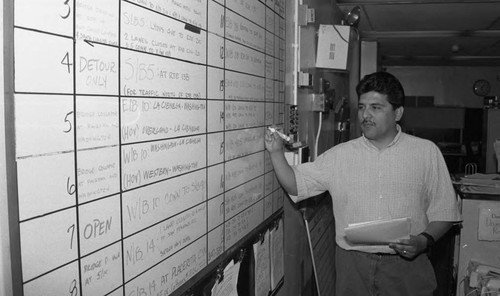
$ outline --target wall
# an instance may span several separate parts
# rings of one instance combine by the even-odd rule
[[[496,67],[386,67],[387,71],[395,75],[399,78],[405,89],[405,94],[413,96],[434,96],[434,101],[435,105],[444,106],[451,106],[473,108],[481,108],[483,104],[483,99],[475,95],[472,90],[473,82],[479,79],[485,79],[489,81],[491,85],[491,90],[490,95],[500,95],[500,68]]]
[[[318,111],[312,111],[311,94],[320,94],[320,79],[330,82],[330,88],[335,90],[335,95],[326,106],[321,119],[321,129],[318,144],[318,155],[335,145],[338,141],[339,135],[335,131],[335,125],[338,120],[331,108],[335,107],[343,98],[349,99],[349,85],[350,73],[353,69],[349,67],[355,57],[351,54],[356,34],[351,32],[349,43],[348,71],[316,67],[318,34],[319,24],[340,24],[343,17],[342,13],[334,1],[325,1],[311,0],[302,2],[310,8],[313,8],[315,12],[315,22],[300,27],[299,62],[299,71],[312,74],[312,87],[305,87],[299,88],[297,103],[299,111],[299,139],[309,145],[313,161],[314,157],[314,148],[318,131],[320,117]],[[322,90],[327,92],[327,89]]]
[[[334,1],[304,0],[303,4],[315,10],[315,22],[299,27],[293,20],[295,5],[298,5],[298,1],[287,1],[287,37],[286,100],[287,104],[297,104],[299,114],[299,139],[309,145],[309,155],[313,155],[313,148],[319,124],[319,112],[312,112],[309,96],[314,93],[319,93],[319,85],[320,77],[329,82],[336,92],[336,103],[342,96],[349,98],[349,73],[345,71],[333,71],[315,68],[317,45],[317,35],[319,24],[341,24],[342,14]],[[284,200],[285,224],[285,278],[284,285],[278,296],[285,295],[298,295],[302,296],[315,295],[314,278],[312,271],[312,264],[305,225],[300,210],[310,206],[309,202],[314,203],[315,197],[302,204],[295,204],[289,199]],[[334,111],[329,109],[330,113],[323,113],[318,155],[335,145],[336,139]],[[313,87],[296,88],[297,80],[294,74],[299,71],[313,74]]]
[[[10,256],[9,233],[9,227],[7,209],[8,208],[7,193],[6,169],[5,130],[4,119],[5,105],[0,103],[0,295],[11,295],[12,293]],[[0,45],[3,49],[4,32],[3,34],[4,18],[0,18]],[[0,93],[4,95],[4,72],[0,70]],[[4,50],[0,54],[0,69],[4,69]],[[0,4],[0,16],[3,16],[4,6]]]
[[[319,113],[311,111],[311,102],[308,96],[314,93],[319,93],[319,85],[320,77],[330,82],[331,86],[335,88],[337,101],[341,96],[348,97],[349,77],[347,71],[332,71],[315,68],[317,36],[319,24],[340,24],[342,15],[335,1],[313,0],[300,1],[309,8],[315,9],[315,22],[302,26],[298,26],[294,19],[299,1],[287,1],[286,11],[287,17],[286,34],[287,38],[286,53],[287,64],[286,71],[285,99],[287,104],[297,105],[299,114],[299,139],[309,145],[311,155],[318,129]],[[314,276],[312,272],[312,264],[305,225],[300,210],[309,207],[308,202],[315,202],[313,198],[302,204],[296,205],[288,198],[284,201],[285,239],[285,279],[283,287],[279,292],[278,296],[285,295],[299,295],[304,296],[315,295]],[[323,113],[318,153],[322,153],[335,144],[335,117],[331,109],[330,113]],[[313,74],[313,87],[298,88],[296,73],[300,71]]]

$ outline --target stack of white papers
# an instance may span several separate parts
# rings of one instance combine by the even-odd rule
[[[481,194],[491,194],[495,195],[500,194],[500,174],[485,174],[475,173],[477,174],[469,175],[465,176],[460,179],[459,183],[461,186],[460,190],[464,193]]]
[[[378,220],[352,224],[349,224],[347,228],[345,228],[346,239],[353,244],[378,245],[386,245],[390,243],[396,243],[403,239],[410,239],[410,218],[406,217],[406,218],[391,219],[385,220]]]

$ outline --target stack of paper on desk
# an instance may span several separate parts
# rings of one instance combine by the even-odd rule
[[[460,191],[464,193],[479,194],[491,194],[496,195],[500,194],[500,174],[483,174],[477,173],[472,175],[468,175],[461,178],[459,182],[460,186]]]
[[[347,228],[345,228],[346,239],[353,244],[359,244],[382,245],[388,244],[392,242],[398,242],[402,239],[409,239],[410,235],[410,218],[397,218],[399,219],[379,220],[359,223],[349,224]]]

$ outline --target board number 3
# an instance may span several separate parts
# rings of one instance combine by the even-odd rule
[[[65,13],[60,14],[60,17],[64,19],[66,19],[70,16],[71,12],[71,6],[69,5],[69,1],[71,0],[67,0],[63,3],[65,7],[64,10],[65,8]]]

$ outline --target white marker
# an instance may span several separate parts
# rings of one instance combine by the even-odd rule
[[[271,127],[268,127],[268,128],[271,132],[272,133],[277,133],[281,138],[287,142],[288,142],[292,139],[290,137],[284,134],[275,128]]]

